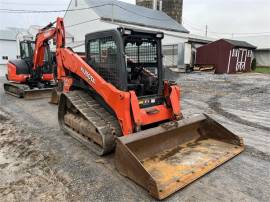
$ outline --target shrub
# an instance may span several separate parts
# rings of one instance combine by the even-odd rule
[[[252,61],[251,66],[252,71],[255,71],[256,67],[256,59],[255,57]]]

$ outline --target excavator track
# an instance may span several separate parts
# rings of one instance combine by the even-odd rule
[[[33,99],[46,98],[50,97],[53,89],[52,87],[37,89],[30,89],[30,87],[29,86],[24,84],[8,83],[4,83],[4,89],[6,93],[19,98],[29,99]]]
[[[62,93],[60,97],[59,107],[58,114],[58,118],[60,126],[64,131],[66,133],[78,140],[92,150],[98,155],[103,155],[108,153],[114,150],[115,146],[115,138],[122,135],[121,129],[117,119],[103,108],[91,95],[83,91],[75,90],[68,93]]]

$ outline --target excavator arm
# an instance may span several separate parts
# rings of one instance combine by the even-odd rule
[[[54,38],[56,42],[56,50],[57,50],[65,45],[65,32],[62,18],[56,18],[58,19],[54,22],[49,24],[43,28],[39,30],[38,34],[36,36],[35,47],[33,59],[33,70],[36,70],[38,66],[43,66],[44,60],[44,56],[45,48],[44,43]],[[57,26],[53,27],[54,23]]]

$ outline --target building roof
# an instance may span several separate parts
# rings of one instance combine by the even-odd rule
[[[4,30],[0,30],[0,40],[9,40],[16,41],[16,37],[19,32],[24,31],[26,30],[22,28],[8,27],[8,28]]]
[[[0,40],[16,40],[16,35],[14,36],[13,32],[9,30],[0,30]]]
[[[208,44],[216,40],[213,38],[202,36],[193,34],[189,34],[188,41],[191,42],[202,44]]]
[[[270,35],[257,35],[253,36],[248,36],[238,37],[237,39],[246,41],[258,47],[256,48],[259,49],[270,49]]]
[[[166,14],[164,12],[150,9],[144,7],[131,4],[115,0],[84,0],[94,11],[102,20],[119,22],[133,24],[143,26],[174,31],[178,32],[189,33],[189,31]]]
[[[254,46],[251,44],[245,41],[234,40],[228,39],[222,39],[224,40],[236,47],[240,47],[247,48],[256,49],[256,46]]]

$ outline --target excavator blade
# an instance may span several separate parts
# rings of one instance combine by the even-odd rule
[[[181,120],[177,122],[169,122],[154,128],[135,133],[128,136],[124,136],[117,138],[117,142],[115,158],[116,167],[121,174],[131,179],[149,191],[152,196],[158,199],[163,199],[197,179],[240,153],[244,150],[243,140],[206,115],[200,115],[195,117]]]
[[[19,98],[30,99],[28,100],[34,99],[49,98],[51,94],[52,88],[30,89],[29,86],[22,84],[8,83],[4,83],[4,89],[6,93],[14,96]]]

